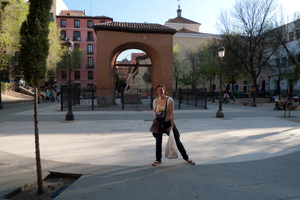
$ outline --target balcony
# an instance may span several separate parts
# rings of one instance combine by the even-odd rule
[[[90,65],[88,64],[86,67],[86,69],[94,69],[94,64]]]
[[[86,41],[94,41],[94,37],[88,37],[87,36]]]
[[[74,41],[81,41],[81,37],[75,37],[74,35],[73,40]]]

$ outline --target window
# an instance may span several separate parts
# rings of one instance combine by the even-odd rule
[[[230,91],[230,84],[227,84],[226,89],[228,91]]]
[[[81,41],[80,34],[80,32],[78,31],[74,31],[74,36],[73,41]]]
[[[61,79],[67,79],[67,71],[61,71]]]
[[[88,28],[92,28],[93,26],[93,21],[89,20],[88,21]]]
[[[65,19],[61,19],[61,27],[66,27],[66,20]]]
[[[88,71],[88,80],[93,80],[93,71]]]
[[[234,85],[234,91],[236,91],[234,92],[239,91],[239,85],[237,84]]]
[[[91,54],[93,53],[93,45],[92,44],[88,44],[88,53]]]
[[[61,40],[66,40],[66,31],[61,31]]]
[[[94,58],[90,57],[88,59],[88,67],[91,68],[93,67],[93,59]]]
[[[50,19],[53,23],[54,20],[53,15],[53,13],[50,13]]]
[[[75,28],[79,28],[80,26],[80,21],[78,20],[74,20],[74,26]]]
[[[289,42],[295,41],[294,40],[294,32],[290,32],[289,35]]]
[[[75,74],[75,80],[79,80],[80,78],[80,71],[76,71],[74,72]]]
[[[74,48],[80,48],[80,44],[74,44]]]
[[[88,34],[87,41],[94,41],[93,38],[93,32],[89,31]]]

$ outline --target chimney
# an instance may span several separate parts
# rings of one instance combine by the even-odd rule
[[[180,6],[179,4],[177,12],[177,17],[181,17],[181,13],[182,9],[181,11]]]

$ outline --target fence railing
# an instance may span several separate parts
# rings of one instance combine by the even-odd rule
[[[152,88],[144,90],[137,90],[133,92],[124,91],[124,88],[120,89],[120,91],[99,89],[95,90],[81,89],[73,87],[71,93],[72,110],[153,110],[153,101],[156,97],[155,93]],[[175,109],[193,109],[198,108],[200,109],[207,108],[207,93],[206,89],[195,89],[191,90],[185,89],[180,89],[176,92],[175,90],[173,93],[174,105]],[[64,86],[61,90],[61,110],[64,110],[68,108],[68,88]]]

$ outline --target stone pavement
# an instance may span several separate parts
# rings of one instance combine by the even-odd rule
[[[42,165],[43,173],[50,171],[67,173],[84,174],[77,181],[55,199],[105,199],[237,199],[300,199],[300,110],[292,111],[290,118],[283,118],[284,111],[273,111],[274,104],[260,104],[255,108],[237,103],[233,104],[223,105],[225,118],[219,119],[215,118],[218,107],[218,101],[214,103],[208,103],[208,110],[175,110],[175,122],[181,134],[181,139],[191,159],[197,162],[195,166],[188,165],[181,158],[173,160],[162,158],[162,164],[152,168],[151,163],[155,161],[155,141],[149,130],[153,117],[151,111],[74,111],[75,120],[71,122],[64,120],[66,111],[60,112],[58,103],[45,103],[39,104],[39,125]],[[36,179],[34,139],[33,105],[27,105],[13,106],[0,110],[0,197]],[[163,147],[168,139],[164,136]]]

